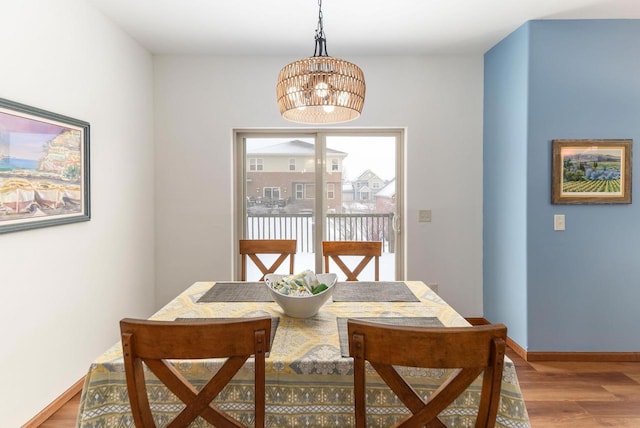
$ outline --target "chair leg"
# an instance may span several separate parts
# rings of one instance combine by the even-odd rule
[[[366,392],[365,387],[365,371],[364,348],[364,336],[355,334],[353,338],[355,344],[356,352],[354,358],[354,393],[355,415],[356,428],[366,428],[366,419],[365,396]]]

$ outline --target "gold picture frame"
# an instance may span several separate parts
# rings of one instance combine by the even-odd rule
[[[631,204],[632,153],[632,139],[585,139],[581,140],[569,139],[561,140],[552,140],[552,204]]]

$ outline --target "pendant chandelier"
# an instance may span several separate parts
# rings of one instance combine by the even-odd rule
[[[280,111],[284,119],[294,122],[310,124],[332,124],[350,121],[359,117],[363,107],[366,89],[363,71],[354,64],[341,59],[330,57],[327,52],[326,39],[323,28],[322,0],[319,0],[318,26],[315,32],[315,50],[313,56],[296,61],[285,66],[279,73],[276,89],[277,99]]]

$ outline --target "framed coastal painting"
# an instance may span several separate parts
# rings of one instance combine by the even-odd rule
[[[632,152],[632,140],[623,139],[613,140],[552,140],[552,204],[631,204]]]
[[[0,98],[0,233],[86,221],[90,219],[89,157],[90,125],[86,122]]]

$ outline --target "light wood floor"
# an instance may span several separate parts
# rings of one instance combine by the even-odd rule
[[[618,363],[539,362],[528,363],[508,349],[508,355],[516,365],[518,377],[533,428],[548,428],[635,427],[640,427],[640,362]],[[45,428],[71,428],[75,426],[80,397],[79,393],[67,404],[41,426]]]
[[[508,355],[516,365],[518,378],[533,428],[557,428],[572,427],[576,428],[607,427],[640,427],[640,362],[615,362],[591,363],[569,362],[536,362],[528,363],[509,350]]]

